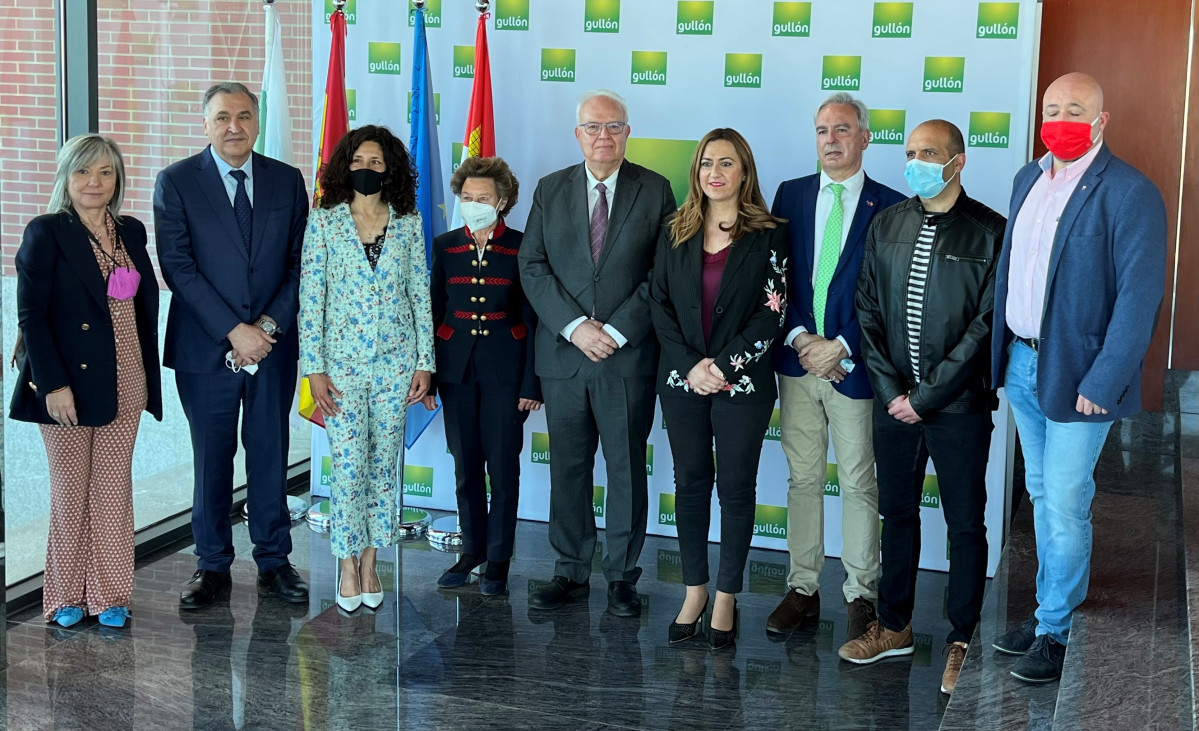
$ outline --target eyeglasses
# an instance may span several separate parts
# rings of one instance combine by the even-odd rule
[[[611,136],[618,136],[628,127],[627,123],[618,121],[602,123],[589,122],[577,125],[581,129],[590,136],[595,136],[599,134],[602,129],[606,129]]]

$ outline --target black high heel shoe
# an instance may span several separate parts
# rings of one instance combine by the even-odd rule
[[[669,627],[668,635],[670,644],[677,644],[691,639],[701,634],[701,627],[703,619],[706,613],[710,602],[706,594],[704,605],[694,622],[685,624],[672,621]]]
[[[714,651],[719,650],[734,644],[737,632],[738,622],[738,614],[736,597],[734,600],[734,622],[731,630],[719,630],[715,628],[709,623],[708,639],[710,649]]]

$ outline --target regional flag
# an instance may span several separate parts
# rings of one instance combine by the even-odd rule
[[[348,130],[348,106],[346,98],[345,77],[345,43],[347,32],[346,18],[339,6],[331,15],[329,23],[332,36],[323,108],[322,125],[319,140],[319,153],[314,190],[313,206],[318,205],[321,197],[320,178],[323,167],[327,164],[337,144]]]
[[[266,14],[265,33],[266,60],[260,94],[260,133],[255,146],[255,152],[291,164],[291,124],[283,58],[281,25],[274,3],[266,3],[264,9]]]
[[[490,69],[485,20],[488,14],[480,14],[477,26],[473,86],[460,163],[469,157],[479,156],[486,157],[495,156],[494,118],[490,77]],[[456,200],[455,202],[452,229],[463,225]]]
[[[416,195],[417,209],[422,217],[427,266],[431,271],[432,245],[435,237],[446,231],[445,201],[436,127],[436,114],[425,28],[425,9],[416,8],[411,11],[414,15],[413,74],[411,124],[409,148],[414,160],[418,178]],[[439,400],[435,409],[427,410],[419,403],[408,408],[406,419],[405,447],[411,448],[435,417],[441,405]]]

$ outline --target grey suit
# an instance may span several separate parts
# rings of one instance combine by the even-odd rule
[[[519,258],[522,285],[539,318],[536,336],[536,372],[542,379],[550,438],[550,542],[560,556],[555,573],[576,582],[587,582],[597,539],[592,506],[594,456],[601,437],[607,469],[605,520],[608,547],[602,561],[606,580],[635,582],[641,573],[636,564],[644,541],[648,503],[644,450],[654,412],[654,380],[659,352],[649,315],[648,282],[660,225],[677,207],[668,181],[656,173],[625,160],[621,167],[612,202],[606,239],[597,265],[591,260],[586,171],[582,163],[542,177],[536,189]],[[629,341],[609,358],[595,364],[560,334],[566,324],[587,315],[618,330]]]

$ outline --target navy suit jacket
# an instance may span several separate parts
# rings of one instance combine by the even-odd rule
[[[830,338],[843,337],[851,350],[855,368],[842,382],[834,385],[837,391],[850,398],[865,399],[873,397],[861,351],[860,330],[855,311],[855,294],[864,251],[864,244],[871,221],[881,210],[906,200],[902,194],[866,176],[858,204],[853,216],[845,246],[830,284],[826,303],[824,336]],[[812,263],[814,256],[814,239],[816,203],[820,185],[820,174],[784,181],[778,189],[772,208],[773,215],[788,220],[787,231],[789,254],[788,304],[782,333],[784,337],[795,328],[802,326],[812,333],[817,332],[813,311]],[[791,343],[780,343],[775,349],[775,371],[788,376],[799,377],[806,374]]]
[[[158,175],[154,195],[156,243],[163,278],[172,292],[162,364],[184,373],[216,373],[225,368],[225,354],[231,349],[227,336],[239,323],[253,323],[262,315],[270,315],[282,330],[269,356],[259,364],[266,371],[293,367],[298,357],[297,316],[302,244],[309,202],[300,170],[256,153],[252,156],[254,193],[252,238],[249,252],[244,246],[229,198],[209,148],[172,165]]]
[[[1141,410],[1140,388],[1143,359],[1153,334],[1164,290],[1166,247],[1166,212],[1159,189],[1142,173],[1113,155],[1105,144],[1079,181],[1059,219],[1050,260],[1040,333],[1037,381],[1038,401],[1045,416],[1057,422],[1097,422],[1118,420]],[[992,378],[997,387],[1003,385],[1007,348],[1013,336],[1005,321],[1013,234],[1020,209],[1042,171],[1036,160],[1023,167],[1015,177],[1009,219],[997,270],[992,348]],[[1110,413],[1085,416],[1075,410],[1079,393]]]

